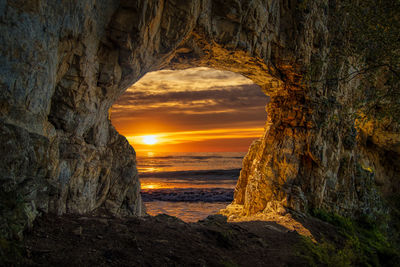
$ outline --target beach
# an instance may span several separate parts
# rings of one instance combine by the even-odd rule
[[[139,178],[141,183],[141,194],[147,210],[150,215],[155,215],[164,213],[176,217],[188,222],[195,222],[217,212],[232,202],[234,189],[239,175],[243,157],[245,156],[245,152],[219,152],[185,153],[157,153],[150,152],[146,153],[138,153],[137,160],[138,164]]]

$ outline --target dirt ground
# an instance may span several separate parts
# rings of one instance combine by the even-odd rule
[[[26,235],[25,243],[26,257],[24,265],[31,266],[253,266],[307,266],[307,262],[303,259],[299,250],[302,237],[296,232],[273,222],[263,222],[259,221],[234,223],[227,223],[226,218],[220,215],[211,216],[204,220],[196,223],[186,223],[176,218],[165,215],[151,216],[139,218],[118,218],[107,216],[85,216],[67,215],[63,216],[45,215],[36,220],[35,225]],[[335,230],[322,222],[311,219],[303,222],[318,239],[321,231],[334,234]]]

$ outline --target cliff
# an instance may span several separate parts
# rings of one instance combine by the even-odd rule
[[[118,134],[108,120],[108,110],[116,99],[131,85],[149,71],[167,68],[185,68],[193,66],[204,66],[241,73],[258,84],[272,98],[267,107],[268,116],[263,137],[252,145],[246,159],[235,193],[235,204],[242,206],[242,216],[264,211],[290,209],[302,212],[315,208],[322,208],[348,216],[386,212],[375,184],[379,180],[384,188],[390,188],[396,172],[378,172],[374,174],[359,162],[366,157],[361,144],[357,145],[355,128],[343,110],[351,90],[351,84],[321,84],[316,87],[306,86],[302,81],[303,75],[310,66],[314,66],[321,81],[335,65],[328,60],[317,66],[317,59],[327,59],[330,49],[330,1],[310,1],[307,8],[300,8],[296,1],[246,0],[170,0],[132,1],[124,0],[52,1],[0,0],[0,62],[0,106],[1,150],[0,174],[1,228],[4,236],[20,235],[23,228],[32,221],[39,212],[66,213],[85,213],[101,208],[117,215],[140,215],[144,212],[139,192],[140,185],[136,168],[135,153],[124,137]],[[379,145],[379,155],[370,147],[368,162],[382,167],[381,156],[389,146]],[[398,160],[398,150],[391,155]]]

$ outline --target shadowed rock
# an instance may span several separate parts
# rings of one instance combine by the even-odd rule
[[[325,59],[329,51],[329,15],[334,6],[312,4],[306,9],[301,9],[295,1],[246,0],[164,1],[97,0],[53,2],[52,1],[13,1],[0,1],[0,89],[0,120],[2,144],[0,171],[1,229],[12,229],[18,233],[38,212],[71,213],[85,213],[101,208],[117,215],[141,215],[144,211],[139,193],[140,185],[137,176],[135,153],[124,137],[118,134],[109,121],[108,110],[116,99],[131,85],[149,71],[165,68],[182,68],[204,66],[240,73],[254,81],[272,99],[267,106],[268,116],[263,137],[252,145],[245,160],[236,190],[234,204],[244,205],[243,214],[252,214],[265,210],[270,202],[279,203],[280,208],[288,208],[303,212],[311,208],[322,208],[351,216],[363,213],[382,212],[379,195],[374,185],[376,179],[358,163],[363,154],[352,143],[353,138],[348,124],[340,112],[352,85],[324,84],[317,88],[306,88],[302,82],[302,75],[309,66],[316,67],[319,79],[324,80],[332,63],[327,60],[317,66],[318,58]],[[379,180],[388,188],[391,180],[386,178],[387,172],[381,171]],[[370,161],[380,167],[379,157],[370,157]],[[7,201],[11,197],[18,200],[15,204]],[[398,150],[393,155],[398,159]]]

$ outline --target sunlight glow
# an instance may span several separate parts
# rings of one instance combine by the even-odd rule
[[[147,135],[142,137],[142,142],[147,145],[153,145],[157,143],[158,141],[156,137],[157,136],[151,135]]]
[[[245,151],[248,147],[251,141],[258,138],[262,135],[264,128],[229,128],[225,129],[216,129],[187,131],[161,132],[155,130],[152,135],[146,134],[133,136],[125,135],[128,141],[135,149],[135,151],[150,152],[160,152],[164,151],[175,152],[189,152],[194,146],[199,151],[207,152],[207,150],[218,151]],[[249,144],[246,144],[242,150],[233,150],[238,148],[237,142],[245,138],[249,139]],[[224,146],[223,150],[212,150]],[[231,140],[230,143],[225,140]]]
[[[158,188],[158,186],[153,184],[147,184],[149,185],[144,185],[140,187],[143,189],[154,189]]]
[[[264,128],[249,128],[239,129],[235,128],[233,129],[227,128],[229,129],[214,129],[206,130],[188,131],[166,132],[157,133],[157,135],[131,136],[125,136],[131,144],[140,143],[150,145],[157,143],[162,143],[177,144],[190,141],[203,141],[213,139],[240,138],[256,138],[260,136],[263,132]]]

